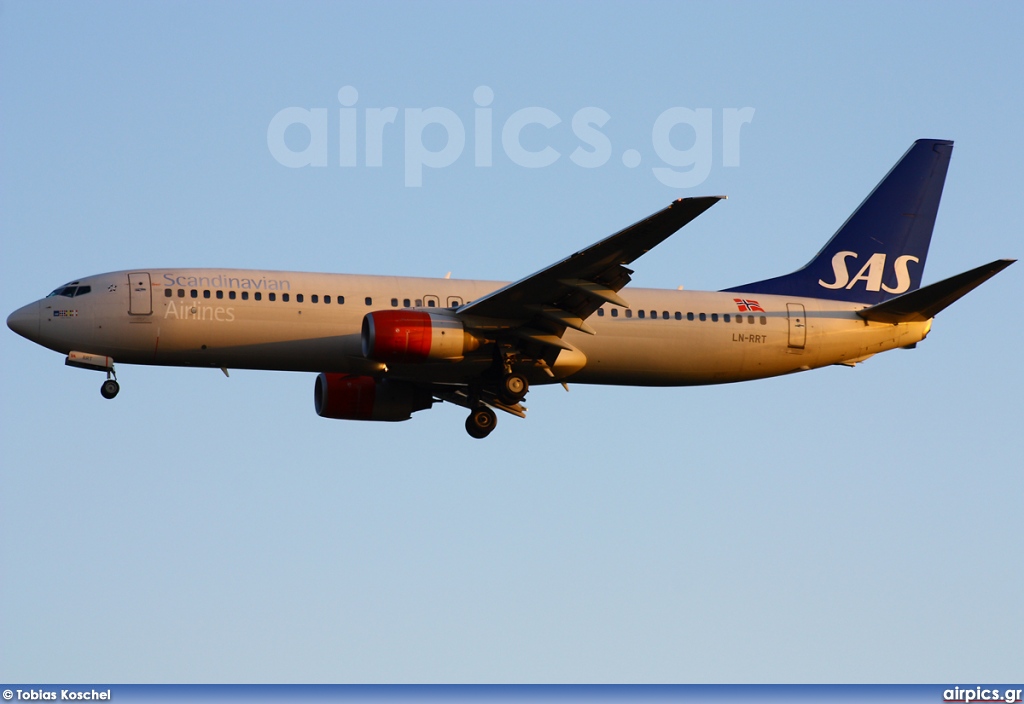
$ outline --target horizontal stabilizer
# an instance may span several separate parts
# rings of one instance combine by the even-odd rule
[[[871,321],[890,323],[919,322],[928,320],[969,292],[1016,261],[1011,259],[1001,259],[919,289],[857,312],[862,317]]]

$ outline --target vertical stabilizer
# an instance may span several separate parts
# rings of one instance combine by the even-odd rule
[[[864,303],[874,305],[919,288],[953,145],[949,140],[922,139],[915,142],[912,146],[833,236],[821,251],[804,267],[790,274],[727,289],[732,292],[761,293],[820,298]]]

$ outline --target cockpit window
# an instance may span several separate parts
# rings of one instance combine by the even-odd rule
[[[78,286],[79,281],[75,281],[57,288],[49,294],[48,293],[47,298],[57,296],[73,297],[76,295],[82,295],[91,291],[91,287],[87,286],[81,287]]]

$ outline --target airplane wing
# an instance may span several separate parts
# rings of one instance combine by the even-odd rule
[[[710,196],[678,199],[664,209],[544,269],[459,308],[456,313],[467,325],[480,329],[523,328],[531,339],[557,347],[565,346],[559,340],[567,327],[594,334],[584,320],[605,303],[629,307],[617,293],[629,282],[632,271],[625,266],[640,257],[701,214],[726,196]]]

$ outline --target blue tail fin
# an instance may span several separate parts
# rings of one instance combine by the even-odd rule
[[[731,292],[760,293],[831,299],[875,305],[919,287],[953,145],[951,140],[923,140],[916,142],[833,236],[821,251],[804,267],[790,274],[727,289]]]

